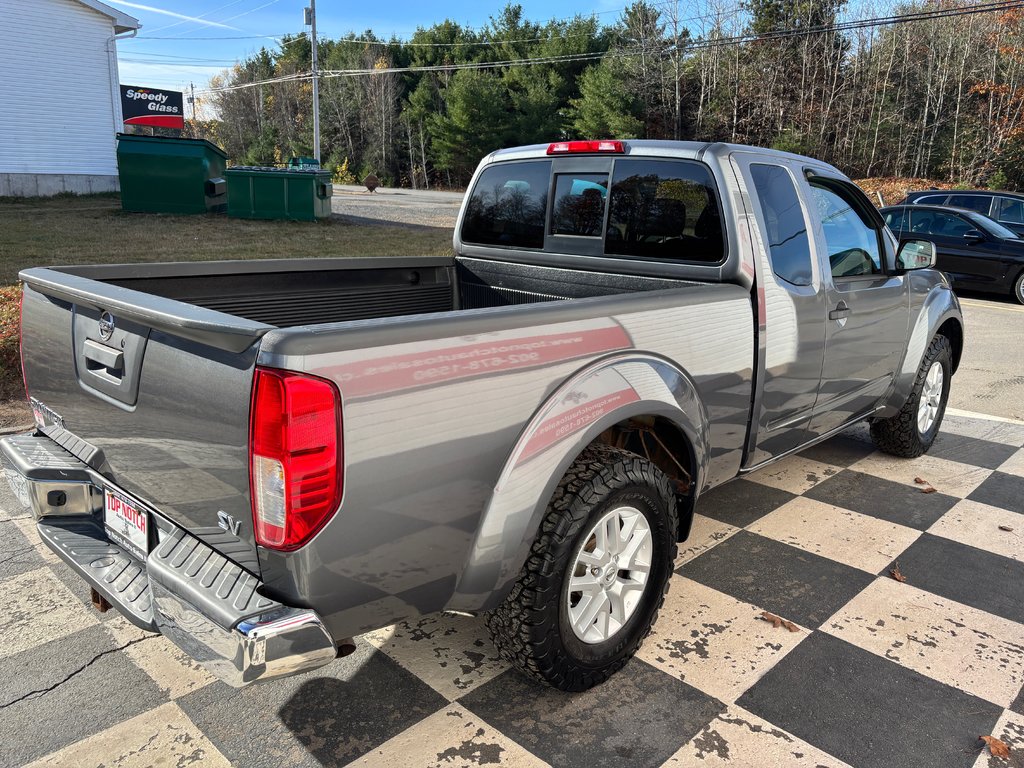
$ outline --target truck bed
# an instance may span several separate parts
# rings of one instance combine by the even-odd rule
[[[472,259],[403,259],[332,259],[324,260],[155,264],[58,268],[54,270],[145,294],[154,295],[280,328],[545,302],[672,288],[696,282],[543,267]]]
[[[442,319],[458,335],[473,334],[469,317],[497,310],[509,324],[527,329],[537,321],[524,307],[600,297],[628,299],[628,294],[700,287],[701,283],[459,258],[381,258],[81,266],[26,270],[23,325],[35,343],[25,349],[25,372],[38,414],[43,414],[52,437],[145,505],[161,513],[243,567],[258,573],[260,564],[250,525],[237,538],[218,525],[223,516],[239,521],[250,517],[248,459],[249,403],[255,365],[285,365],[267,359],[266,347],[287,348],[289,340],[314,355],[314,338],[336,349],[370,331],[399,332],[406,341],[452,333],[435,329],[432,320]],[[608,307],[594,306],[593,317],[604,317]],[[104,324],[109,322],[114,331],[105,335]]]

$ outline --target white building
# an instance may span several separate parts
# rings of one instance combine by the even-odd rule
[[[140,25],[138,20],[95,0],[3,0],[0,4],[0,196],[32,196],[117,190],[116,133],[123,129],[116,47],[116,37],[133,35]]]

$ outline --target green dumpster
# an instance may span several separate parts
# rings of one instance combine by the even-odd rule
[[[186,139],[126,134],[118,134],[117,153],[122,205],[124,211],[189,214],[223,211],[226,205],[226,183],[224,178],[227,156],[223,150],[207,141],[199,139]]]
[[[290,158],[288,165],[289,168],[320,168],[320,163],[313,157],[300,156]]]
[[[329,170],[315,169],[236,166],[225,171],[228,190],[228,213],[230,217],[253,219],[285,219],[311,221],[331,216],[332,175]]]

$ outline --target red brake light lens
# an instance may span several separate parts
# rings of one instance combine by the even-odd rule
[[[342,494],[343,463],[342,458],[340,397],[335,385],[324,379],[281,370],[257,368],[250,417],[250,485],[256,541],[262,546],[280,550],[294,550],[306,544],[326,523],[338,508]]]
[[[625,150],[624,143],[618,140],[600,140],[598,141],[572,141],[551,143],[546,150],[548,155],[568,154],[599,153],[624,154]]]

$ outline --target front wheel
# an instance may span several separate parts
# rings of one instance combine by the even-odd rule
[[[583,691],[602,682],[627,663],[649,632],[664,599],[675,558],[678,523],[675,496],[668,478],[647,459],[623,450],[599,445],[588,448],[568,471],[553,496],[527,560],[508,598],[486,618],[491,636],[501,656],[530,677],[565,691]]]
[[[1018,303],[1024,304],[1024,271],[1017,278],[1014,284],[1013,292],[1013,296]]]
[[[870,429],[873,440],[879,449],[892,455],[908,458],[918,457],[929,449],[937,436],[947,404],[952,371],[952,347],[947,337],[939,335],[933,339],[922,361],[909,398],[899,412],[891,418],[873,420]]]

